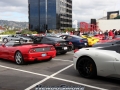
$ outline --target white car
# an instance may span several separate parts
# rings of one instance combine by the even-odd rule
[[[116,78],[120,78],[120,44],[115,44],[117,45],[113,45],[104,47],[99,47],[83,48],[76,51],[75,52],[73,57],[74,67],[80,74],[82,77],[89,78],[93,78],[98,75],[98,76],[111,77]]]

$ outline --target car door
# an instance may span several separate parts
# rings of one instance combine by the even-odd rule
[[[2,58],[5,59],[9,59],[10,53],[9,52],[9,48],[10,48],[15,44],[12,42],[7,42],[3,47],[2,51],[1,52],[2,54]]]
[[[15,39],[15,35],[10,36],[9,37],[8,36],[9,40],[14,40]]]
[[[3,56],[3,53],[2,52],[4,48],[1,43],[0,46],[0,58],[4,57]]]
[[[116,70],[118,75],[120,75],[120,41],[117,43],[119,43],[116,48],[115,58],[114,62],[114,66]],[[117,77],[120,78],[120,76]]]
[[[118,44],[112,44],[111,46],[102,48],[105,50],[107,50],[116,51],[111,55],[114,57],[113,64],[116,71],[117,72],[115,73],[120,75],[120,45]],[[115,77],[119,77],[120,79],[120,76],[116,76],[115,74]],[[112,62],[111,61],[111,63],[112,63]]]
[[[13,39],[14,40],[19,40],[20,37],[17,35],[15,35]]]

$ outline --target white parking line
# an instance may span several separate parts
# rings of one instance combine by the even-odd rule
[[[68,60],[58,59],[55,58],[51,60],[60,61],[70,62],[74,62],[70,60]]]
[[[74,84],[81,85],[92,88],[96,89],[105,90],[109,90],[107,89],[101,88],[94,86],[90,85],[77,82],[73,81],[60,78],[54,77],[54,76],[67,69],[72,66],[72,64],[67,67],[53,74],[52,75],[51,77],[48,75],[37,73],[29,71],[18,69],[14,68],[1,65],[0,66],[0,67],[12,70],[17,71],[23,72],[35,75],[42,76],[47,77],[41,81],[43,82],[51,78],[58,80],[59,80],[72,83]],[[28,90],[30,89],[25,89]],[[38,83],[37,85],[39,85]],[[34,88],[34,87],[33,86],[33,88]]]
[[[83,86],[95,89],[102,90],[109,90],[107,89],[106,89],[94,86],[90,85],[77,82],[73,81],[60,78],[54,77],[50,77],[54,79],[63,81],[75,84],[82,86]]]
[[[46,75],[38,73],[28,71],[19,69],[14,68],[1,65],[0,66],[0,67],[12,70],[17,71],[23,72],[31,74],[36,75],[47,77],[50,75]]]
[[[25,90],[29,90],[37,86],[38,85],[39,85],[49,79],[60,73],[69,68],[74,65],[72,64],[64,68],[53,74],[49,76],[38,82],[25,89]]]

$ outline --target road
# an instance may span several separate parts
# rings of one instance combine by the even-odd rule
[[[0,60],[0,90],[35,90],[36,85],[49,86],[59,86],[63,84],[63,85],[70,86],[79,86],[84,87],[84,90],[120,90],[120,81],[118,80],[108,78],[100,77],[99,76],[95,79],[88,79],[80,77],[79,73],[75,70],[74,71],[72,57],[73,56],[73,52],[68,52],[67,54],[63,55],[59,55],[52,60],[50,61],[43,62],[39,62],[29,63],[25,65],[17,65],[13,62],[8,61],[4,60]]]

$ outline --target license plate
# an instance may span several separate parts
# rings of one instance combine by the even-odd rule
[[[86,45],[87,45],[87,43],[83,43]]]
[[[40,55],[43,57],[44,57],[47,55],[45,54]]]
[[[67,50],[69,48],[65,47],[64,46],[64,50]]]

